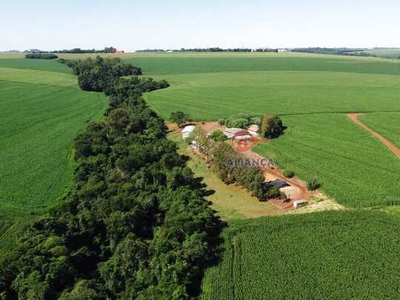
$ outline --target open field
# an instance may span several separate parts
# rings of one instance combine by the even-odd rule
[[[61,73],[72,74],[71,69],[55,60],[30,59],[18,58],[6,59],[2,59],[3,55],[0,55],[0,67],[7,68],[26,69],[42,71],[58,72]]]
[[[400,229],[400,217],[380,212],[354,211],[326,212],[302,215],[264,218],[253,220],[231,222],[229,227],[225,232],[225,250],[222,262],[217,266],[209,269],[203,282],[203,300],[258,299],[396,299],[400,288],[399,277],[400,261],[397,250],[400,245],[400,238],[397,233]]]
[[[123,57],[129,62],[142,67],[146,75],[163,75],[166,80],[170,79],[168,75],[179,74],[216,73],[255,71],[320,71],[337,72],[364,73],[400,75],[400,62],[389,60],[373,58],[360,58],[340,56],[287,53],[277,53],[259,54],[252,53],[232,54],[169,54],[139,55],[132,58]]]
[[[334,55],[319,55],[304,53],[117,53],[115,54],[56,54],[60,57],[68,59],[82,59],[99,55],[103,57],[119,57],[135,65],[142,67],[147,75],[195,74],[200,73],[223,72],[264,71],[331,71],[338,72],[387,74],[400,75],[400,61],[362,57],[332,56]],[[18,54],[0,53],[0,66],[5,67],[27,68],[43,70],[53,68],[53,71],[64,72],[69,72],[69,69],[64,66],[58,64],[57,60],[46,61],[30,59],[32,60],[24,60],[24,54]]]
[[[215,120],[235,114],[244,112],[249,114],[260,115],[266,112],[281,115],[296,114],[362,112],[385,111],[400,111],[400,103],[397,98],[400,93],[400,76],[369,74],[328,72],[271,71],[261,72],[228,72],[199,74],[165,75],[171,84],[170,88],[146,94],[147,100],[156,111],[166,119],[172,111],[183,110],[196,119],[203,120]]]
[[[0,181],[0,257],[13,243],[16,230],[23,224],[44,213],[65,194],[72,183],[72,173],[73,165],[70,151],[73,138],[82,130],[87,122],[100,117],[106,105],[106,99],[103,94],[82,92],[77,86],[76,77],[68,74],[53,72],[0,67],[0,109],[2,116],[0,123],[0,162],[1,166]],[[47,66],[44,62],[43,69]]]

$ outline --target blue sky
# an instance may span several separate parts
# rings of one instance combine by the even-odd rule
[[[75,47],[100,49],[110,45],[123,50],[154,48],[231,47],[306,47],[311,46],[339,47],[343,46],[350,47],[400,46],[400,1],[388,0],[375,1],[367,0],[342,1],[290,0],[261,1],[257,0],[215,0],[169,1],[147,0],[114,0],[110,1],[78,0],[53,1],[45,0],[29,1],[21,0],[17,2],[5,1],[0,12],[0,51],[12,49],[23,50],[33,48],[46,50],[67,49]]]

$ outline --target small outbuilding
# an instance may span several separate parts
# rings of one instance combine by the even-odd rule
[[[248,129],[248,130],[253,136],[257,136],[259,131],[259,126],[255,124],[251,125]]]
[[[291,185],[289,184],[285,181],[280,179],[275,179],[275,180],[267,182],[266,185],[269,186],[275,186],[280,189],[285,187],[289,187]]]
[[[293,201],[293,207],[295,208],[299,208],[303,206],[308,205],[308,201],[303,199],[301,200],[297,200]]]
[[[184,139],[188,138],[193,131],[194,131],[195,127],[194,125],[188,125],[190,126],[185,126],[182,131],[181,134],[182,134],[182,138]]]

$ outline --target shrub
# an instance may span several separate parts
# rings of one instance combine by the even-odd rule
[[[243,118],[238,118],[234,119],[227,119],[226,121],[226,125],[227,127],[242,128],[247,128],[249,123],[247,119]]]
[[[271,186],[267,186],[265,194],[265,198],[268,199],[274,199],[278,198],[283,199],[284,197],[283,193],[280,192],[278,187],[273,185],[269,185]]]
[[[314,177],[310,179],[307,183],[307,188],[309,191],[313,191],[319,188],[322,185],[319,182],[317,177]]]
[[[219,119],[218,121],[219,125],[225,125],[225,119]]]
[[[218,120],[218,121],[221,125],[225,125],[224,124],[228,127],[232,127],[243,128],[243,129],[247,128],[251,125],[253,124],[260,125],[261,123],[261,117],[257,116],[250,116],[246,114],[241,113],[241,114],[232,115],[225,120]]]
[[[257,117],[251,117],[250,120],[250,124],[251,122],[250,126],[252,124],[261,125],[261,117],[255,116]]]
[[[209,136],[209,138],[213,139],[215,141],[223,141],[227,140],[227,138],[224,133],[220,130],[216,130],[212,132]]]
[[[282,172],[285,177],[287,178],[291,178],[295,176],[295,173],[293,171],[289,170],[283,170],[283,172]]]

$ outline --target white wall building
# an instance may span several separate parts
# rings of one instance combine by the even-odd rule
[[[181,134],[182,134],[182,138],[184,139],[188,138],[193,131],[194,131],[195,127],[194,125],[188,125],[190,126],[185,126],[182,131]]]

